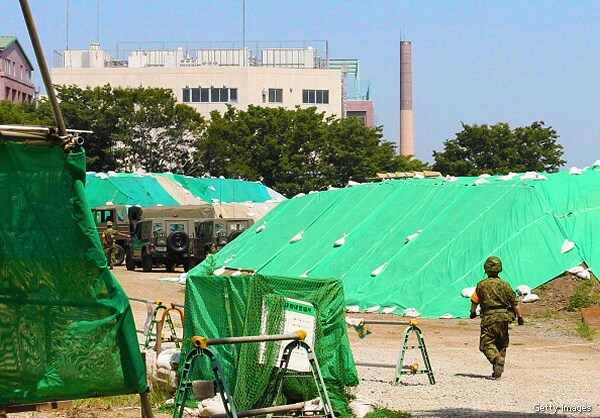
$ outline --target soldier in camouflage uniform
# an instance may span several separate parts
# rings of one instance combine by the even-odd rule
[[[120,236],[124,238],[132,238],[128,235],[120,232],[114,229],[112,221],[108,221],[106,224],[108,228],[102,232],[101,240],[105,255],[109,264],[109,268],[113,269],[116,260],[117,248],[116,237]]]
[[[477,317],[476,309],[479,304],[481,308],[481,321],[480,350],[493,366],[492,379],[498,379],[503,372],[507,347],[509,343],[509,323],[514,321],[516,315],[519,325],[524,324],[522,313],[514,292],[508,283],[499,278],[498,274],[502,271],[502,264],[499,258],[492,256],[487,259],[484,265],[484,270],[488,277],[478,283],[475,292],[471,298],[471,304],[470,319]]]

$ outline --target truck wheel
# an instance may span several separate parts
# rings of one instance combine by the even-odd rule
[[[126,265],[126,269],[129,271],[134,271],[136,266],[136,264],[131,254],[128,254],[126,257],[125,261]]]
[[[144,252],[142,259],[142,268],[144,272],[148,272],[152,271],[153,263],[152,257],[149,255],[145,253]]]
[[[121,245],[117,244],[116,245],[116,250],[115,265],[119,266],[122,265],[125,260],[125,251]]]

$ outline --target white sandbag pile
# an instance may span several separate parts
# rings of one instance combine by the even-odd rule
[[[148,370],[151,371],[149,378],[152,384],[157,384],[169,388],[170,391],[174,392],[178,387],[180,378],[178,370],[181,354],[180,349],[176,348],[169,348],[164,350],[157,356],[155,355],[155,351],[151,350],[146,351],[146,359]],[[154,365],[153,363],[152,357],[154,357]]]
[[[570,273],[577,276],[579,278],[584,279],[588,279],[591,277],[590,272],[590,270],[582,266],[577,266],[567,270]]]
[[[521,295],[526,295],[532,292],[529,286],[525,285],[519,285],[517,288],[518,293]]]

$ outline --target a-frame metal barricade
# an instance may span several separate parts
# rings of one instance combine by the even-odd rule
[[[357,366],[388,368],[395,368],[395,374],[391,384],[395,386],[399,385],[402,374],[403,375],[427,374],[431,385],[435,385],[435,378],[431,366],[424,339],[421,330],[417,327],[418,322],[414,318],[407,321],[379,320],[362,320],[361,325],[373,324],[390,325],[408,325],[403,334],[402,343],[398,360],[396,364],[369,362],[355,362]],[[418,363],[412,363],[408,365],[404,365],[405,355],[409,349],[419,349],[423,360],[424,368],[419,368]],[[417,345],[409,344],[409,338],[412,332],[416,335]],[[362,330],[364,336],[365,331]]]
[[[302,330],[289,334],[247,336],[211,339],[194,335],[191,341],[194,347],[187,355],[182,370],[180,384],[176,394],[175,410],[172,418],[182,418],[185,405],[192,390],[192,382],[189,377],[191,368],[198,357],[205,356],[209,359],[211,368],[215,378],[215,387],[221,398],[226,414],[213,415],[213,418],[235,418],[269,414],[280,412],[300,411],[305,406],[304,402],[286,405],[274,405],[270,407],[241,411],[237,411],[234,400],[229,389],[220,361],[216,353],[208,347],[217,345],[251,343],[259,342],[292,340],[284,349],[275,383],[275,400],[280,394],[285,374],[289,364],[291,354],[294,349],[304,349],[307,354],[311,370],[323,407],[323,411],[319,416],[330,418],[335,417],[315,353],[311,347],[305,342],[306,332]]]

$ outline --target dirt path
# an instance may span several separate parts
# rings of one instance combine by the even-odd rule
[[[409,412],[415,416],[438,417],[533,417],[549,415],[540,408],[557,407],[555,416],[564,417],[577,416],[600,417],[600,344],[582,339],[574,331],[572,321],[559,317],[552,319],[533,319],[528,316],[528,305],[524,305],[525,326],[512,328],[505,372],[499,381],[488,380],[492,369],[478,349],[479,320],[419,320],[419,326],[423,333],[436,381],[436,385],[430,385],[426,375],[403,376],[401,386],[390,386],[394,373],[393,369],[358,367],[361,384],[352,391],[357,397],[366,399],[382,407]],[[114,273],[129,297],[183,304],[185,299],[185,286],[158,280],[165,277],[178,277],[183,271],[173,273],[159,272],[147,273],[126,271],[124,267],[116,267]],[[347,330],[356,361],[397,363],[404,326],[370,325],[372,334],[361,340],[352,329]],[[53,413],[37,413],[17,414],[13,416],[48,418],[53,417],[128,418],[140,416],[139,410],[111,410],[92,409]],[[131,302],[137,327],[141,328],[146,318],[146,308],[143,303]],[[418,350],[409,350],[404,364],[416,362],[423,366]],[[575,410],[581,413],[564,410],[563,405]],[[385,316],[386,320],[398,318],[393,316]],[[353,316],[367,318],[360,313]],[[169,416],[161,413],[160,418]]]

